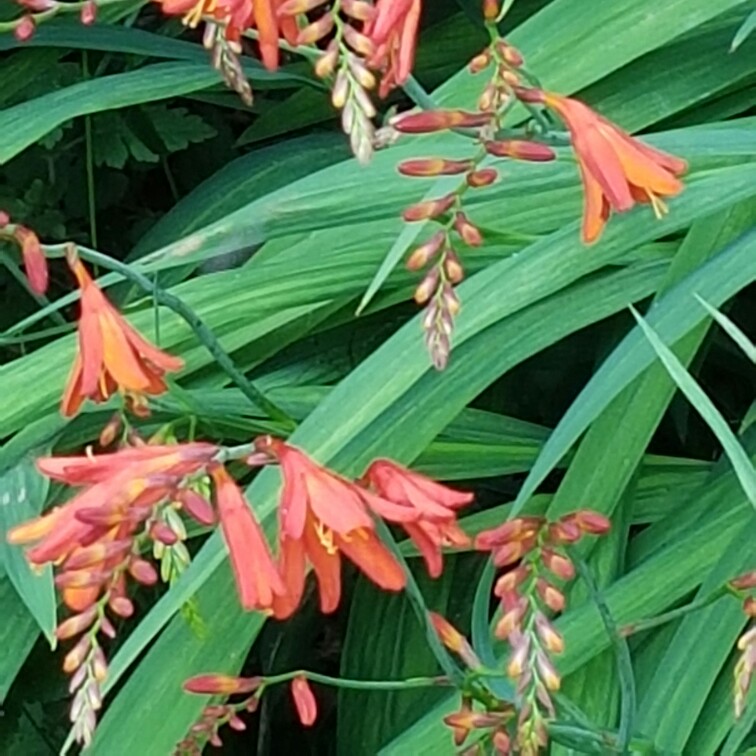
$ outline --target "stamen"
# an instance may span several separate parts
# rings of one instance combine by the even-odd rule
[[[213,14],[217,6],[217,0],[198,0],[197,4],[183,17],[183,24],[193,29],[197,27],[204,14]]]
[[[338,553],[338,547],[334,544],[333,535],[333,531],[318,520],[315,524],[315,530],[319,540],[326,550],[329,555],[333,555]]]
[[[646,189],[646,193],[652,206],[655,215],[657,219],[662,219],[669,212],[668,205],[652,192]]]

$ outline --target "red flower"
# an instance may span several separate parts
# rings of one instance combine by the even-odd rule
[[[418,29],[422,7],[421,0],[377,0],[375,16],[365,24],[364,33],[374,45],[374,52],[368,60],[370,66],[383,72],[379,93],[381,97],[386,96],[392,89],[405,83],[411,74],[414,63]]]
[[[157,395],[166,391],[166,385],[163,378],[166,372],[181,370],[184,361],[163,352],[147,341],[121,316],[90,277],[85,267],[77,257],[69,258],[69,264],[76,276],[81,290],[81,315],[79,323],[79,348],[62,402],[62,411],[65,416],[75,415],[86,397],[97,403],[106,401],[117,390],[123,393],[131,402],[135,410],[144,412],[146,408],[146,395]]]
[[[256,449],[279,461],[283,480],[280,509],[281,568],[287,591],[284,596],[274,598],[273,609],[276,618],[285,618],[291,615],[300,602],[304,587],[306,563],[311,562],[319,584],[321,610],[326,613],[336,610],[341,596],[340,555],[344,555],[359,567],[372,581],[385,590],[401,590],[405,585],[406,579],[401,566],[376,534],[368,507],[385,516],[389,514],[400,519],[414,514],[376,496],[319,465],[298,449],[270,436],[257,438]]]
[[[307,680],[304,676],[297,676],[292,680],[291,687],[292,694],[300,721],[303,726],[308,727],[315,723],[317,716],[317,702]]]
[[[182,15],[184,24],[192,28],[197,27],[204,15],[213,18],[225,26],[225,37],[233,42],[238,42],[245,30],[252,28],[257,28],[261,56],[264,66],[270,70],[276,70],[279,62],[279,22],[277,16],[277,7],[282,4],[282,0],[156,0],[161,4],[163,12],[168,15]],[[292,43],[295,35],[288,20],[282,24],[288,40]]]
[[[632,137],[616,125],[602,117],[580,101],[546,92],[525,90],[523,98],[544,103],[559,114],[569,129],[583,182],[585,198],[582,234],[585,243],[594,242],[599,238],[612,210],[623,212],[630,210],[637,202],[650,203],[659,218],[668,211],[661,197],[678,195],[684,186],[676,176],[683,173],[687,166],[683,160],[648,146]]]
[[[442,570],[442,546],[468,546],[471,540],[459,527],[456,521],[456,509],[471,503],[474,494],[454,490],[438,483],[420,474],[411,471],[389,460],[381,459],[373,462],[363,477],[363,482],[373,487],[379,496],[402,506],[409,512],[415,512],[415,519],[400,521],[402,526],[420,551],[426,563],[429,573],[433,577],[438,577]],[[390,514],[385,518],[391,520]]]
[[[285,587],[272,558],[267,542],[241,491],[224,467],[219,465],[212,468],[210,472],[216,487],[216,501],[223,535],[227,545],[234,575],[242,606],[246,610],[271,608],[275,595],[280,596],[285,593]]]
[[[37,236],[34,232],[27,228],[20,225],[16,227],[15,236],[17,241],[20,245],[27,277],[31,287],[36,293],[41,295],[46,292],[49,278],[47,260]]]

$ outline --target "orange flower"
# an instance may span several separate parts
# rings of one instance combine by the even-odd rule
[[[317,716],[317,703],[311,688],[306,678],[300,675],[293,679],[291,685],[291,690],[292,694],[300,721],[303,726],[308,727],[315,723]]]
[[[406,82],[410,75],[414,64],[417,36],[422,6],[421,0],[377,0],[375,13],[372,19],[365,23],[364,33],[372,42],[375,48],[367,63],[372,67],[383,71],[379,94],[383,98],[394,88]]]
[[[37,236],[34,232],[23,226],[16,226],[15,235],[16,239],[21,248],[26,274],[31,287],[36,293],[41,295],[46,292],[49,278],[47,260]]]
[[[79,348],[62,402],[62,411],[65,416],[75,415],[86,397],[97,403],[106,401],[117,389],[128,398],[137,413],[146,411],[146,395],[159,395],[167,389],[163,377],[166,372],[181,370],[184,361],[165,353],[144,339],[118,312],[91,278],[80,260],[72,255],[69,259],[69,265],[76,276],[81,290],[81,315],[79,323]]]
[[[264,536],[241,491],[224,467],[219,465],[211,468],[210,472],[216,487],[216,501],[223,535],[227,545],[235,579],[242,606],[246,610],[271,608],[275,595],[282,596],[285,592],[285,587],[276,567]]]
[[[454,490],[438,483],[420,474],[411,471],[387,459],[379,459],[372,463],[363,477],[363,482],[373,487],[379,496],[403,507],[416,515],[414,520],[405,519],[400,522],[424,558],[430,575],[436,577],[440,576],[443,567],[441,550],[443,546],[468,546],[471,540],[459,527],[456,521],[456,509],[471,503],[474,494]],[[387,513],[386,519],[391,520],[391,516]]]
[[[380,498],[319,465],[298,449],[270,436],[257,438],[255,444],[257,451],[279,460],[283,481],[280,508],[281,569],[287,590],[285,596],[274,598],[273,609],[276,618],[289,617],[299,604],[304,588],[306,564],[309,560],[315,572],[320,590],[320,605],[323,612],[333,612],[337,607],[341,596],[340,555],[346,556],[376,584],[386,590],[401,590],[407,581],[401,566],[376,534],[368,509],[400,519],[415,517],[413,513]]]
[[[557,112],[567,125],[579,165],[585,195],[582,237],[585,243],[592,243],[599,238],[612,210],[623,212],[630,210],[637,202],[650,203],[657,217],[664,215],[668,209],[660,197],[679,195],[684,186],[676,176],[682,174],[687,168],[685,161],[644,144],[592,110],[580,101],[555,94],[536,90],[521,90],[517,93],[524,99],[543,103]]]
[[[282,0],[156,0],[161,4],[163,12],[168,15],[182,15],[184,24],[192,28],[196,28],[205,15],[212,18],[225,26],[225,35],[228,40],[238,43],[244,31],[251,28],[257,28],[261,56],[264,66],[270,70],[277,70],[279,62],[279,21],[276,14],[277,7],[282,4]],[[288,40],[293,43],[297,33],[291,28],[293,18],[281,23]]]

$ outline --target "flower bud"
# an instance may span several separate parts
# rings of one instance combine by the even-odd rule
[[[22,17],[14,30],[14,37],[20,42],[28,41],[34,34],[36,30],[36,24],[33,17],[27,14]]]
[[[428,133],[455,128],[476,128],[487,125],[491,119],[491,113],[473,113],[456,110],[429,110],[416,113],[400,115],[391,120],[391,125],[398,131],[404,133]]]
[[[72,616],[60,623],[55,630],[56,637],[60,640],[64,640],[80,634],[85,630],[89,628],[94,621],[97,613],[97,609],[94,605],[83,612]]]
[[[350,55],[348,61],[349,70],[350,70],[355,78],[362,87],[369,90],[374,88],[376,85],[376,79],[372,72],[370,72],[360,59],[354,56]]]
[[[552,611],[560,612],[564,609],[565,603],[565,598],[563,593],[543,578],[538,578],[536,584],[536,588],[541,599]]]
[[[431,238],[412,252],[407,261],[406,266],[408,270],[415,271],[419,270],[427,265],[430,260],[435,256],[443,244],[446,238],[445,232],[440,230],[434,234]]]
[[[128,539],[121,539],[116,541],[106,542],[98,542],[86,547],[81,547],[72,552],[70,556],[66,559],[64,566],[66,570],[78,570],[96,565],[100,565],[106,560],[114,556],[123,554],[127,550],[131,548],[132,541]]]
[[[540,650],[536,654],[536,665],[540,677],[548,690],[554,691],[559,690],[561,682],[560,678],[553,664],[547,656]]]
[[[131,600],[124,596],[111,596],[108,602],[108,604],[113,613],[121,617],[126,618],[132,616],[134,612],[134,606]]]
[[[427,274],[415,291],[414,298],[417,304],[422,305],[428,301],[434,293],[438,285],[439,275],[437,268],[432,268]]]
[[[79,570],[77,571],[66,571],[57,575],[54,580],[55,585],[60,588],[84,588],[102,585],[110,576],[110,572],[102,570]]]
[[[450,194],[441,198],[433,200],[421,202],[410,206],[403,211],[402,216],[406,222],[412,222],[436,218],[442,215],[450,209],[455,203],[457,198],[455,194]]]
[[[348,16],[356,20],[365,22],[370,21],[375,17],[376,11],[375,7],[369,3],[362,0],[341,0],[341,10]]]
[[[740,590],[747,590],[756,587],[756,570],[752,570],[741,575],[731,580],[729,584],[733,589]]]
[[[263,679],[259,677],[245,678],[218,674],[211,675],[199,675],[186,680],[183,685],[184,690],[190,693],[210,695],[221,695],[226,696],[230,695],[251,693],[258,689]]]
[[[464,213],[458,212],[455,217],[454,224],[455,229],[464,242],[470,246],[480,246],[483,242],[483,238],[479,229],[470,222]]]
[[[500,4],[499,0],[483,0],[483,13],[484,19],[488,22],[492,22],[496,20],[500,10]]]
[[[128,568],[129,572],[136,581],[146,585],[152,585],[156,583],[158,579],[157,573],[154,567],[147,561],[139,558],[135,558],[130,561]]]
[[[188,514],[199,523],[208,526],[215,524],[215,514],[213,508],[205,498],[195,491],[191,489],[186,488],[180,490],[176,498],[186,512]]]
[[[84,635],[64,658],[63,667],[64,672],[70,674],[79,668],[83,663],[90,651],[91,647],[91,641],[88,635]]]
[[[556,158],[555,152],[549,147],[540,143],[523,140],[503,140],[501,141],[487,141],[484,146],[487,152],[498,157],[506,157],[536,162],[549,161]]]
[[[440,158],[432,158],[428,159],[416,159],[404,161],[398,165],[398,171],[403,175],[415,177],[429,177],[443,175],[455,175],[467,172],[473,166],[472,161],[468,160],[447,160]]]
[[[529,103],[544,104],[546,97],[546,93],[539,89],[522,87],[517,87],[514,92],[515,95],[520,101]]]
[[[749,596],[744,601],[743,610],[747,616],[751,617],[756,617],[756,600],[753,596]]]
[[[582,532],[575,521],[564,518],[563,519],[551,524],[548,529],[548,535],[547,540],[554,544],[558,544],[573,543],[580,539]]]
[[[348,77],[344,69],[340,69],[336,76],[332,90],[331,99],[333,106],[338,110],[343,108],[348,98],[350,89]]]
[[[122,415],[117,411],[111,418],[100,433],[98,441],[101,447],[106,447],[111,445],[122,428]]]
[[[493,110],[498,97],[498,89],[492,84],[488,84],[484,89],[478,100],[477,105],[480,110],[485,111]]]
[[[48,271],[47,260],[37,236],[34,232],[23,226],[17,226],[15,234],[16,239],[20,245],[27,277],[31,287],[37,294],[43,294],[47,291],[48,279]]]
[[[291,690],[298,716],[302,725],[308,727],[315,723],[317,716],[317,704],[313,693],[305,676],[296,676],[291,683]]]
[[[506,572],[498,578],[494,587],[494,595],[502,599],[506,595],[516,594],[517,588],[530,574],[531,570],[528,565],[521,565],[516,568]]]
[[[96,20],[97,10],[97,6],[94,0],[88,0],[82,7],[80,13],[80,20],[83,25],[88,26],[94,24]]]
[[[513,644],[513,652],[507,667],[507,673],[511,678],[515,679],[521,676],[527,664],[530,648],[530,640],[529,636],[520,635]]]
[[[496,169],[492,168],[485,168],[469,173],[466,178],[467,184],[472,188],[478,188],[490,185],[495,182],[498,177],[498,173]]]
[[[10,217],[8,213],[4,211],[0,210],[0,229],[5,228],[10,222]]]
[[[476,74],[482,71],[490,65],[491,59],[490,51],[486,49],[481,53],[475,56],[469,63],[469,69],[472,74]]]
[[[371,57],[375,51],[375,45],[369,37],[357,31],[353,26],[346,24],[343,28],[344,38],[349,47],[363,57]]]
[[[564,649],[564,642],[562,637],[555,629],[546,617],[538,610],[535,619],[535,624],[537,633],[545,648],[552,653],[561,653]]]
[[[611,522],[605,515],[591,510],[586,509],[575,512],[571,517],[580,529],[585,533],[600,535],[607,533],[611,526]]]
[[[451,250],[447,250],[443,260],[444,272],[448,281],[452,284],[455,285],[461,282],[464,278],[464,270],[456,254]]]
[[[297,46],[310,46],[314,44],[331,32],[334,26],[334,19],[332,13],[327,12],[316,21],[306,26],[300,30],[295,41]]]
[[[511,541],[520,541],[538,532],[544,523],[544,518],[536,516],[527,516],[512,519],[493,529],[482,531],[476,536],[475,542],[477,550],[488,550]]]
[[[499,40],[496,44],[498,53],[507,64],[514,67],[520,67],[524,61],[522,56],[518,49],[503,40]]]
[[[500,76],[504,82],[513,88],[517,87],[521,84],[521,80],[519,75],[512,71],[508,70],[500,71]]]
[[[541,553],[543,562],[547,569],[560,578],[566,580],[571,580],[575,574],[574,566],[569,558],[549,549],[544,548]]]
[[[339,56],[339,48],[332,41],[326,49],[326,51],[316,60],[314,67],[314,71],[317,77],[322,79],[331,75],[335,69]]]
[[[98,683],[102,683],[107,677],[107,661],[101,647],[97,646],[94,651],[92,661],[92,669],[94,678]]]
[[[505,613],[497,623],[494,630],[494,635],[501,640],[506,640],[515,629],[520,629],[520,624],[527,608],[528,602],[525,597],[521,597],[517,602],[515,606]]]

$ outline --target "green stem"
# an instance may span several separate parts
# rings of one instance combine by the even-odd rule
[[[82,9],[88,4],[88,0],[82,0],[78,2],[58,2],[54,7],[47,10],[36,13],[26,13],[13,20],[0,23],[0,33],[13,32],[26,16],[30,16],[37,25],[60,14],[75,13],[80,14]],[[97,0],[97,6],[98,10],[107,5],[115,5],[119,3],[129,2],[129,0]]]
[[[211,330],[194,310],[184,303],[181,299],[158,286],[146,276],[124,263],[101,253],[91,250],[80,249],[79,253],[82,258],[109,270],[115,271],[153,297],[160,304],[167,307],[178,315],[188,324],[199,340],[211,354],[221,368],[251,402],[264,411],[274,420],[282,424],[287,432],[296,429],[296,422],[282,409],[265,396],[237,367],[231,357],[222,346]]]
[[[446,676],[434,677],[422,677],[410,678],[403,680],[373,681],[334,677],[305,670],[297,670],[281,674],[263,677],[263,682],[265,686],[288,682],[298,677],[304,677],[309,681],[346,689],[363,690],[380,690],[387,691],[426,687],[449,686],[453,684]]]
[[[84,117],[87,188],[88,212],[89,216],[90,238],[92,246],[98,247],[97,233],[96,210],[96,197],[95,190],[92,124],[91,115],[85,115]],[[82,54],[82,63],[84,79],[89,79],[88,53],[85,49]]]

